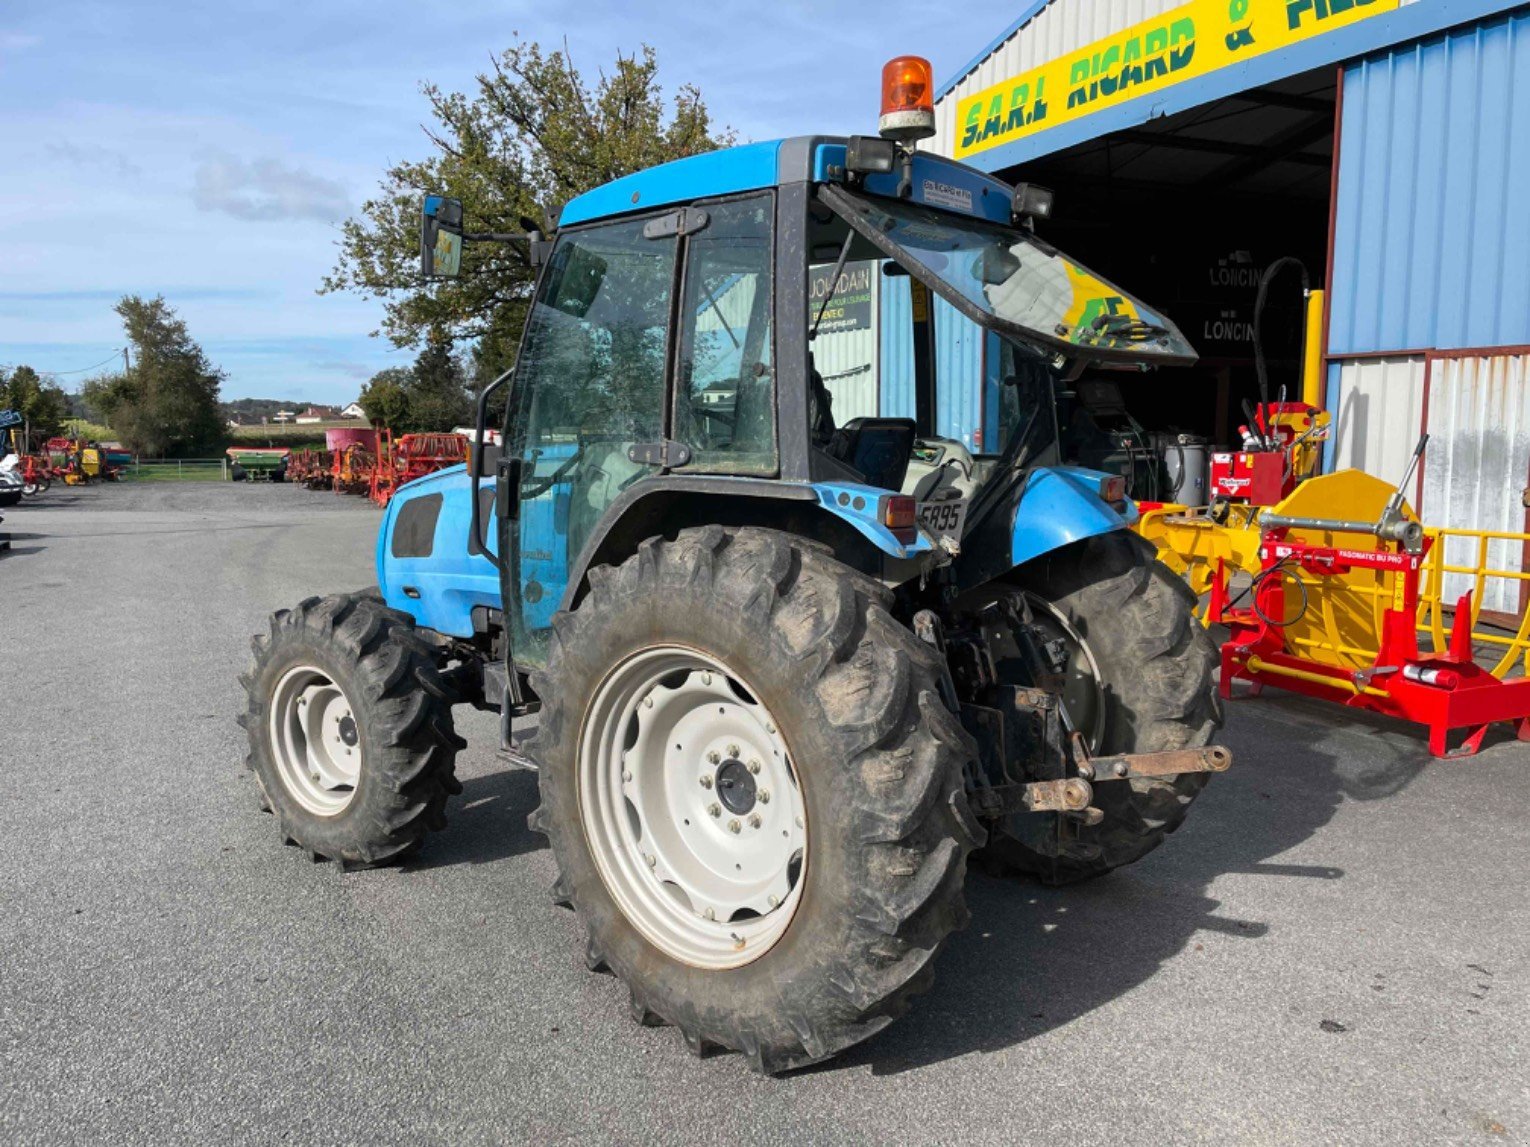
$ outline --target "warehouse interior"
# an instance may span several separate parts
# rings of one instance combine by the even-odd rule
[[[1236,444],[1243,402],[1259,400],[1253,353],[1254,302],[1262,270],[1282,256],[1295,256],[1306,266],[1312,287],[1321,289],[1326,278],[1337,101],[1337,68],[1323,68],[1099,138],[995,174],[1011,182],[1029,180],[1055,190],[1054,216],[1042,234],[1100,274],[1168,314],[1202,355],[1196,367],[1117,379],[1130,416],[1148,430],[1177,431],[1202,436],[1214,445]],[[1290,401],[1299,398],[1302,304],[1300,275],[1287,269],[1272,283],[1264,324],[1272,401],[1285,385]]]

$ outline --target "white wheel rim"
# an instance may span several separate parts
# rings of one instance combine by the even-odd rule
[[[641,651],[614,668],[595,693],[581,734],[578,755],[578,802],[586,840],[606,886],[626,917],[651,944],[678,961],[709,970],[737,967],[759,958],[782,938],[800,902],[808,858],[805,809],[795,769],[778,725],[750,688],[720,661],[694,650],[668,645]]]
[[[283,785],[304,808],[318,816],[334,816],[344,810],[353,800],[362,768],[363,752],[352,706],[344,691],[321,670],[304,664],[288,670],[279,681],[273,693],[269,719],[271,749]]]

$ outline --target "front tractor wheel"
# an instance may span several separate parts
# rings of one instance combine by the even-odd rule
[[[272,615],[268,633],[253,639],[254,662],[246,676],[247,709],[240,719],[248,738],[247,764],[259,785],[262,807],[277,816],[284,839],[315,856],[360,866],[400,860],[418,851],[427,830],[443,827],[446,798],[461,789],[454,775],[455,753],[462,743],[453,730],[449,694],[440,677],[430,646],[417,632],[410,617],[385,607],[372,590],[356,594],[312,599]]]
[[[577,910],[588,930],[588,966],[612,971],[629,986],[635,1019],[678,1026],[693,1052],[715,1045],[743,1052],[759,1071],[779,1071],[826,1058],[882,1029],[930,982],[932,961],[948,934],[967,920],[962,897],[966,855],[981,834],[967,810],[962,774],[972,746],[938,693],[939,662],[888,614],[882,587],[783,534],[712,527],[648,542],[619,568],[592,570],[590,591],[574,612],[557,616],[546,670],[533,681],[544,708],[531,752],[538,762],[542,801],[530,824],[549,836],[560,871],[553,897]]]

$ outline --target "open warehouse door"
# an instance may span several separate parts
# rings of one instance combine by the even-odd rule
[[[1338,102],[1336,69],[1330,67],[1287,78],[1135,127],[1119,130],[1002,171],[1001,179],[1039,183],[1055,190],[1056,204],[1045,234],[1065,249],[1074,250],[1112,280],[1142,284],[1143,294],[1165,309],[1202,354],[1196,366],[1156,372],[1153,376],[1095,375],[1078,386],[1071,433],[1079,461],[1128,473],[1137,499],[1204,504],[1207,453],[1241,445],[1249,409],[1264,401],[1317,400],[1316,357],[1304,372],[1304,349],[1320,347],[1321,305],[1307,306],[1302,279],[1319,291],[1326,280],[1331,229]],[[1281,259],[1291,259],[1271,282],[1260,326],[1267,363],[1267,393],[1262,395],[1255,362],[1256,301],[1265,271]]]

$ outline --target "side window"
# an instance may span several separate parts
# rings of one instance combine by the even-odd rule
[[[705,206],[709,225],[689,238],[682,305],[676,398],[675,438],[691,447],[695,455],[688,469],[715,472],[771,473],[776,467],[772,357],[772,195]]]
[[[512,553],[509,594],[517,600],[509,607],[517,650],[532,665],[542,661],[546,630],[568,584],[569,571],[608,507],[627,488],[652,474],[654,468],[632,462],[629,447],[663,439],[666,347],[677,239],[646,239],[641,218],[560,236],[531,312],[518,366],[505,454],[522,458],[521,508]]]

